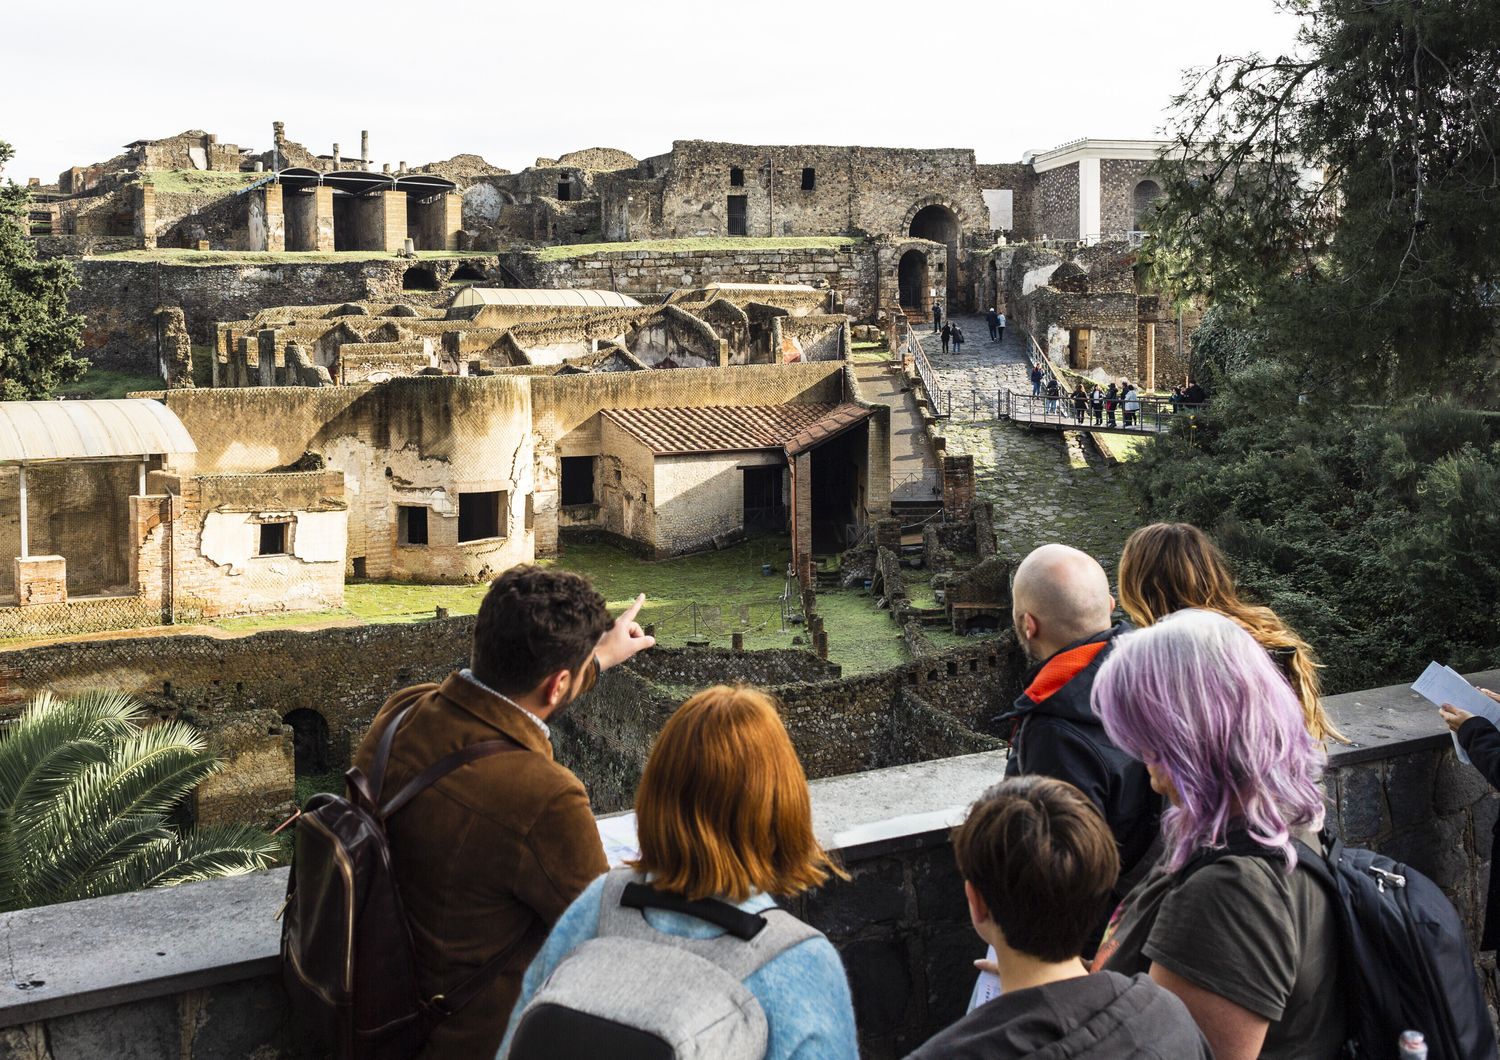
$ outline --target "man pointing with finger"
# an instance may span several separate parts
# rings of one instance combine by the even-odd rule
[[[585,788],[575,775],[553,759],[549,725],[606,670],[655,643],[636,622],[643,594],[611,624],[604,601],[585,578],[569,572],[522,566],[507,571],[491,585],[477,616],[470,665],[437,684],[422,684],[397,692],[378,712],[354,759],[368,776],[381,738],[392,719],[414,704],[393,740],[383,787],[384,802],[433,764],[467,745],[501,741],[516,753],[497,753],[470,761],[432,783],[386,821],[394,872],[411,930],[423,993],[451,1011],[432,1029],[423,1057],[495,1056],[526,969],[560,914],[608,867]]]

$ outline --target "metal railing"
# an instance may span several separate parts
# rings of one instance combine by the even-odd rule
[[[1006,391],[1000,392],[1004,416],[1018,423],[1067,429],[1137,431],[1144,433],[1161,433],[1185,417],[1194,427],[1201,419],[1205,405],[1152,396],[1137,396],[1133,401],[1139,408],[1126,411],[1124,400],[1116,398],[1111,409],[1108,401],[1098,406],[1091,399],[1081,407],[1072,393],[1062,392],[1055,398]]]

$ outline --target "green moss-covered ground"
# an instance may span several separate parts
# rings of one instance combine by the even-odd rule
[[[165,385],[159,374],[109,369],[92,366],[81,380],[58,388],[53,396],[71,399],[111,399],[122,398],[131,392],[164,390]]]
[[[780,596],[785,589],[789,547],[786,537],[762,537],[719,551],[655,562],[644,560],[603,542],[569,542],[560,557],[548,562],[589,576],[615,613],[625,608],[640,591],[648,596],[639,621],[655,625],[658,641],[667,646],[683,646],[695,632],[707,636],[713,646],[729,647],[733,631],[744,630],[746,649],[791,648],[796,637],[807,639],[802,626],[789,623],[782,629]],[[438,606],[455,615],[476,613],[487,585],[434,585],[358,581],[345,586],[345,607],[341,611],[248,617],[215,623],[220,628],[240,632],[354,620],[369,622],[411,622],[431,618]],[[863,673],[895,666],[910,657],[887,613],[875,609],[872,598],[861,590],[824,590],[817,599],[829,635],[830,657],[849,673]],[[772,575],[761,574],[763,564],[771,564]]]
[[[540,261],[558,261],[601,253],[627,251],[650,251],[654,253],[675,253],[697,251],[765,251],[845,247],[862,242],[858,237],[836,236],[810,236],[805,237],[756,238],[744,237],[709,237],[644,241],[581,244],[545,247],[537,253]]]
[[[241,172],[208,172],[193,170],[158,170],[148,173],[147,182],[154,186],[158,194],[230,194],[266,177],[267,173]]]
[[[244,265],[347,262],[351,261],[400,260],[402,255],[382,251],[294,252],[231,251],[219,250],[202,251],[178,248],[159,248],[122,251],[87,256],[93,260],[152,262],[181,265]],[[494,257],[493,253],[466,251],[417,251],[416,258],[420,260],[450,260]]]

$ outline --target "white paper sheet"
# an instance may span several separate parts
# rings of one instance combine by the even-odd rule
[[[636,815],[634,812],[596,819],[596,823],[608,862],[611,868],[620,867],[627,860],[637,858],[640,853],[638,844]]]
[[[971,997],[967,1011],[971,1012],[983,1004],[1000,996],[1002,992],[1000,980],[993,972],[981,971],[978,976]],[[987,948],[986,958],[991,961],[996,960],[996,952],[993,946]]]
[[[1500,706],[1473,686],[1459,674],[1447,666],[1433,661],[1412,686],[1412,690],[1435,705],[1450,704],[1489,721],[1500,728]],[[1459,743],[1456,731],[1452,736],[1458,758],[1467,765],[1471,761]]]

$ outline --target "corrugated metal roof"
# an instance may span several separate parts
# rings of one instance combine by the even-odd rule
[[[645,408],[605,410],[603,415],[647,446],[656,455],[676,455],[711,452],[788,448],[795,455],[824,441],[869,416],[872,411],[851,403],[840,404],[814,403],[771,406],[714,406],[694,408]],[[794,442],[801,446],[792,451]]]
[[[0,463],[197,453],[196,447],[182,421],[162,403],[151,399],[118,399],[110,400],[18,401],[0,402]]]
[[[637,307],[642,304],[630,297],[613,291],[585,289],[530,289],[469,287],[459,293],[451,304],[455,307],[478,305],[549,306]]]

